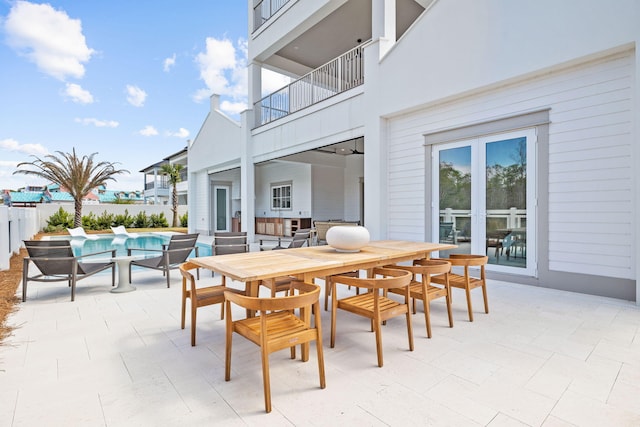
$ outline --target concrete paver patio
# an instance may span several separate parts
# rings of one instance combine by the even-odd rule
[[[172,274],[172,287],[167,290],[163,276],[156,271],[134,271],[134,293],[110,294],[109,275],[80,281],[74,303],[65,284],[30,284],[28,299],[8,321],[18,328],[0,348],[0,426],[72,426],[275,425],[343,425],[522,426],[640,426],[640,309],[634,303],[489,280],[490,315],[482,313],[481,292],[473,292],[476,316],[473,324],[467,321],[464,293],[454,289],[454,328],[448,328],[444,303],[440,299],[432,304],[433,339],[427,339],[421,305],[413,318],[415,351],[409,351],[403,318],[392,319],[383,329],[384,368],[377,368],[374,337],[366,320],[346,313],[338,313],[336,348],[329,348],[330,315],[322,312],[327,388],[320,390],[314,349],[308,363],[290,360],[288,350],[271,355],[272,414],[264,414],[259,348],[239,337],[234,337],[231,382],[224,382],[224,321],[219,320],[219,305],[198,310],[197,347],[190,347],[189,329],[180,330],[180,281],[177,272]],[[203,271],[201,285],[221,280]]]

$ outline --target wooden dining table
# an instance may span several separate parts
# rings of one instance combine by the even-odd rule
[[[245,284],[247,295],[257,296],[260,283],[262,280],[285,276],[293,276],[312,284],[314,279],[357,270],[364,270],[399,262],[428,258],[432,252],[457,248],[452,244],[389,240],[371,241],[358,252],[340,252],[328,245],[297,248],[281,250],[242,253],[191,258],[192,262],[201,267]]]
[[[328,245],[268,251],[252,252],[191,258],[190,261],[199,266],[240,282],[244,282],[246,294],[255,297],[259,295],[259,287],[262,280],[285,276],[293,276],[308,283],[313,283],[314,279],[359,270],[366,270],[390,264],[418,259],[430,258],[431,252],[456,248],[454,244],[390,240],[371,241],[357,252],[340,252]],[[308,360],[308,346],[303,346],[302,360]]]

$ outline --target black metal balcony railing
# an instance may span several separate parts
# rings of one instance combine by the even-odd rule
[[[263,98],[254,104],[255,120],[255,126],[258,127],[283,117],[360,85],[364,84],[364,68],[363,49],[362,44],[314,70],[277,91]]]
[[[258,29],[289,1],[290,0],[261,0],[254,8],[254,26],[253,31],[256,31]]]

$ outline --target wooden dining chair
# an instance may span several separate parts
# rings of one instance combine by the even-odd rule
[[[423,259],[414,261],[412,266],[393,265],[389,267],[405,270],[411,272],[412,276],[412,280],[409,289],[409,293],[412,300],[412,305],[413,313],[416,314],[416,299],[422,300],[425,318],[427,337],[432,338],[430,314],[430,301],[439,298],[446,298],[446,303],[449,323],[449,327],[453,327],[453,320],[451,306],[449,278],[449,274],[451,267],[451,263],[443,260],[436,260]],[[436,274],[443,275],[445,284],[441,285],[436,285],[431,282],[431,276]],[[404,290],[397,288],[389,289],[389,293],[403,294]]]
[[[449,273],[448,278],[450,286],[465,290],[468,312],[469,321],[473,323],[473,313],[471,295],[471,290],[479,287],[482,288],[485,311],[485,313],[489,313],[485,273],[485,266],[488,261],[488,256],[483,255],[461,254],[450,254],[449,258],[443,260],[451,263],[452,267],[463,267],[463,274]],[[447,278],[445,274],[442,274],[431,277],[431,281],[435,283],[445,284]],[[479,266],[480,272],[480,277],[474,277],[470,275],[470,268]]]
[[[291,296],[271,298],[273,297],[262,298],[250,297],[231,292],[225,292],[226,304],[226,341],[225,364],[225,381],[230,381],[231,375],[231,364],[232,336],[234,332],[246,338],[261,348],[261,353],[265,407],[267,413],[271,412],[270,376],[269,371],[269,354],[289,347],[291,354],[291,358],[295,360],[295,345],[316,341],[320,386],[323,390],[326,386],[322,342],[321,318],[319,307],[319,299],[320,287],[315,285],[299,281],[292,281],[291,286]],[[233,321],[231,303],[249,310],[259,311],[259,316]],[[314,314],[312,325],[311,318],[312,310]],[[299,315],[295,314],[295,309],[299,309]]]
[[[219,285],[196,288],[196,281],[193,275],[190,271],[199,268],[195,263],[188,261],[179,266],[179,270],[182,276],[181,329],[185,329],[186,305],[186,300],[190,299],[191,327],[191,345],[196,346],[196,316],[198,308],[215,304],[221,304],[221,319],[224,319],[224,295],[225,291],[231,293],[244,294],[244,292],[236,289],[226,287],[225,283]]]
[[[325,283],[324,302],[324,310],[327,311],[328,309],[328,301],[331,294],[333,276],[326,276],[324,279]],[[354,271],[340,274],[343,276],[355,277],[359,277],[360,273],[358,269],[358,271]],[[359,288],[356,288],[356,294],[359,294]],[[351,288],[351,286],[348,287]]]
[[[412,277],[411,272],[397,269],[377,267],[372,270],[372,278],[359,278],[341,275],[332,276],[331,348],[335,347],[336,323],[336,317],[338,308],[370,319],[372,328],[375,333],[378,364],[379,368],[383,366],[383,359],[381,329],[381,323],[396,316],[405,315],[410,348],[412,352],[414,347],[409,302],[409,285]],[[336,284],[350,285],[359,288],[366,288],[368,292],[340,299],[337,298]],[[402,303],[386,297],[380,293],[393,289],[400,289],[404,296],[404,302]]]
[[[278,292],[284,292],[288,295],[290,283],[296,279],[290,276],[281,276],[276,278],[266,279],[261,281],[261,285],[270,289],[271,295],[274,298]],[[302,247],[306,243],[308,243],[310,236],[310,229],[305,229],[296,231],[290,244],[286,247],[277,246],[272,249],[275,250],[282,250]]]

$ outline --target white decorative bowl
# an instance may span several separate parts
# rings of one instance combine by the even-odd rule
[[[332,226],[326,233],[326,240],[328,244],[339,252],[359,252],[360,249],[368,244],[370,240],[370,233],[364,226]]]

